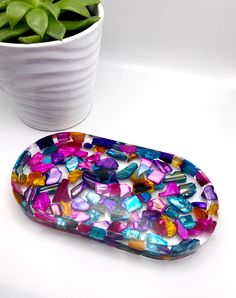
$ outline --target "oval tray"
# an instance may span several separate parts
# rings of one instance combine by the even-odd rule
[[[167,153],[112,140],[76,132],[64,132],[51,135],[39,140],[24,151],[16,162],[12,174],[12,185],[14,196],[26,215],[34,221],[62,231],[75,234],[131,252],[137,253],[151,258],[169,260],[184,257],[194,252],[205,243],[216,227],[218,212],[218,198],[210,181],[203,172],[190,162],[180,157]]]

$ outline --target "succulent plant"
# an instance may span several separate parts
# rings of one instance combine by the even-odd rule
[[[17,42],[29,44],[54,40],[61,40],[66,37],[76,34],[87,28],[100,19],[94,12],[96,7],[100,2],[100,0],[21,0],[0,0],[0,42],[6,42],[17,43]]]

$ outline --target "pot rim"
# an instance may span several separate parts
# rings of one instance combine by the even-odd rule
[[[76,39],[78,39],[86,35],[87,35],[96,30],[97,26],[98,28],[102,22],[104,18],[104,10],[102,5],[101,2],[98,6],[98,15],[100,18],[100,20],[96,22],[88,28],[85,30],[81,32],[66,38],[61,41],[60,40],[56,40],[47,42],[44,42],[32,44],[27,44],[0,42],[0,47],[13,48],[38,48],[55,46],[65,44],[70,42]]]

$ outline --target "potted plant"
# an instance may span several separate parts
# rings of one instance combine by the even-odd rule
[[[91,97],[96,73],[96,69],[100,45],[104,12],[99,0],[0,0],[0,83],[4,91],[13,98],[16,110],[21,119],[28,125],[41,130],[57,130],[69,128],[83,120],[91,109]]]

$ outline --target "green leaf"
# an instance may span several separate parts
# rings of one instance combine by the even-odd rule
[[[30,35],[32,36],[19,37],[18,39],[21,43],[30,44],[34,43],[38,43],[42,41],[41,37],[38,35]]]
[[[49,20],[48,27],[46,33],[48,35],[58,40],[62,40],[66,32],[66,29],[64,25],[59,21],[52,17],[50,17]]]
[[[77,0],[82,3],[86,6],[99,4],[102,2],[99,0]]]
[[[88,27],[94,23],[100,20],[100,17],[96,16],[94,16],[89,18],[88,18],[84,20],[78,21],[61,21],[64,25],[67,31],[71,31],[76,30],[78,31]]]
[[[21,20],[28,10],[32,8],[32,6],[25,2],[17,1],[12,1],[7,7],[6,12],[7,16],[11,29],[13,29],[17,23]]]
[[[58,19],[58,17],[60,13],[60,9],[58,5],[56,3],[54,4],[47,2],[41,2],[40,5],[41,6],[43,7],[53,15],[55,19]]]
[[[36,5],[37,1],[38,0],[21,0],[19,1],[24,2],[30,4],[32,6],[36,6],[37,4]],[[6,0],[9,2],[16,1],[14,0]]]
[[[26,17],[26,21],[29,26],[35,33],[39,35],[43,38],[48,26],[48,16],[46,12],[46,11],[41,8],[34,8],[27,12]]]
[[[86,5],[82,4],[79,0],[60,0],[60,1],[56,3],[58,4],[61,10],[68,10],[76,13],[81,15],[85,17],[90,17],[90,14],[88,10],[85,6]]]
[[[7,13],[3,12],[1,13],[0,14],[0,28],[1,28],[7,24],[8,23],[8,19],[6,14]]]
[[[4,11],[6,9],[7,5],[6,1],[2,0],[0,0],[0,11]]]
[[[18,0],[21,2],[25,2],[33,6],[34,4],[34,0]],[[4,1],[8,4],[6,5],[8,5],[12,2],[17,0],[1,0]]]
[[[19,36],[23,34],[29,30],[29,27],[25,24],[18,24],[13,30],[9,28],[0,29],[0,42],[2,42]]]
[[[44,3],[47,3],[45,2],[49,3],[53,3],[55,1],[53,0],[43,0]]]

